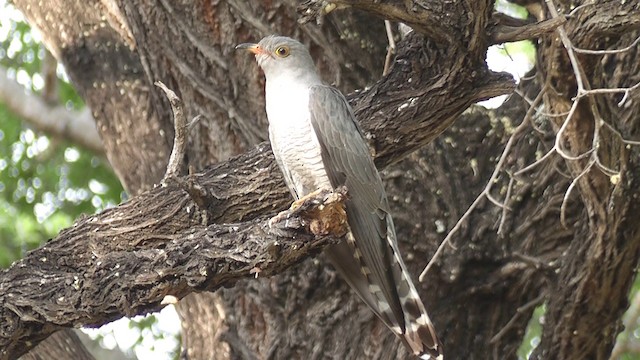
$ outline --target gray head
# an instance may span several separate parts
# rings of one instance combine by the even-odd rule
[[[243,49],[254,53],[259,66],[263,69],[266,77],[276,76],[288,73],[295,76],[294,73],[303,72],[316,74],[315,65],[306,47],[301,43],[293,39],[282,36],[271,35],[264,38],[258,43],[246,43],[236,46],[236,49]]]

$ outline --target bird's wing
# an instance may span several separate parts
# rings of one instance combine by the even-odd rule
[[[310,120],[321,149],[323,165],[333,187],[346,185],[348,192],[346,204],[347,218],[351,233],[347,235],[347,240],[326,251],[334,264],[359,295],[385,323],[390,328],[396,332],[415,354],[422,358],[442,359],[442,349],[432,324],[399,253],[396,236],[383,185],[364,138],[356,124],[354,115],[344,96],[337,90],[328,86],[317,85],[310,88],[309,102]]]
[[[394,277],[398,271],[394,258],[395,234],[392,230],[392,239],[387,238],[392,224],[388,224],[388,207],[381,179],[370,155],[368,147],[354,120],[352,110],[341,93],[332,87],[321,85],[311,87],[309,103],[312,125],[320,145],[323,163],[327,174],[333,187],[346,185],[349,194],[346,206],[348,221],[353,237],[351,264],[359,261],[364,270],[349,274],[344,274],[349,282],[356,284],[356,289],[362,288],[362,282],[369,280],[369,289],[378,299],[376,311],[384,320],[387,316],[390,327],[397,326],[404,328],[404,317]],[[359,252],[361,259],[353,258]]]

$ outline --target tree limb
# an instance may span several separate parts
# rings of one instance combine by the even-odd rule
[[[99,215],[81,220],[77,225],[61,232],[57,239],[16,264],[0,278],[1,308],[0,320],[7,326],[0,331],[3,350],[2,359],[14,357],[63,326],[98,325],[124,315],[132,315],[157,310],[165,294],[181,297],[195,290],[211,290],[248,275],[256,263],[260,263],[264,258],[247,258],[233,268],[233,274],[210,278],[211,270],[232,266],[225,262],[220,263],[211,250],[194,253],[193,248],[212,249],[220,238],[236,239],[226,244],[245,244],[248,238],[266,252],[267,239],[274,240],[273,234],[258,231],[264,224],[260,222],[238,226],[210,226],[204,229],[196,204],[207,214],[208,223],[224,223],[250,220],[285,207],[291,200],[268,145],[263,143],[254,150],[195,175],[151,190]],[[470,103],[509,92],[514,87],[510,75],[488,73],[483,64],[447,66],[449,77],[418,75],[425,70],[424,64],[437,63],[439,52],[446,50],[424,41],[420,34],[411,34],[401,44],[390,75],[370,89],[351,97],[352,104],[366,134],[374,143],[377,166],[385,166],[406,156],[444,131]],[[31,286],[38,286],[44,280],[48,290],[22,293],[13,287],[17,277]],[[24,296],[47,296],[38,301],[14,303],[17,295]],[[302,253],[295,256],[290,262],[277,260],[283,266],[289,266],[301,259]],[[445,86],[457,86],[458,96],[451,97]],[[261,269],[266,274],[272,274],[283,268],[276,264],[273,268]],[[444,66],[430,66],[430,70],[436,73],[445,72]],[[298,236],[291,244],[300,247],[306,238]],[[81,292],[84,288],[96,289],[100,293],[86,294]],[[327,242],[322,242],[312,247],[314,251]],[[408,84],[405,88],[396,88],[397,83]],[[237,261],[244,253],[231,255]],[[253,232],[254,236],[243,235],[243,231]],[[448,85],[449,81],[461,81],[456,85]],[[64,317],[55,317],[58,310]],[[22,307],[31,303],[35,308]]]
[[[70,111],[63,106],[51,106],[43,99],[36,95],[27,92],[24,87],[8,77],[6,69],[0,68],[0,102],[6,103],[7,108],[18,115],[30,125],[36,129],[52,136],[65,139],[84,147],[97,154],[104,154],[102,143],[97,131],[93,117],[88,109],[79,112]]]
[[[0,359],[15,359],[47,336],[63,327],[96,326],[124,316],[131,316],[159,310],[166,295],[181,298],[194,291],[213,291],[222,286],[230,286],[241,278],[270,276],[298,263],[307,257],[317,253],[346,233],[346,216],[344,209],[345,189],[334,193],[326,192],[318,193],[272,219],[264,218],[233,224],[201,226],[193,223],[186,231],[174,234],[166,231],[156,231],[155,224],[172,222],[168,217],[154,218],[150,213],[131,216],[131,203],[80,220],[72,227],[61,232],[58,237],[15,263],[0,275]],[[192,218],[198,218],[197,213],[193,207],[188,207]],[[185,204],[177,204],[171,211],[182,211]]]
[[[533,39],[552,32],[558,27],[565,23],[566,19],[562,17],[555,18],[530,24],[518,26],[513,26],[504,24],[500,24],[490,29],[491,44],[498,44],[502,43]]]

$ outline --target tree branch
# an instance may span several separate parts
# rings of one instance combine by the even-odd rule
[[[9,78],[5,69],[0,68],[0,102],[6,103],[7,108],[19,116],[36,129],[52,136],[65,139],[84,147],[101,156],[104,152],[101,140],[96,129],[94,120],[88,108],[80,112],[70,111],[62,106],[51,106],[43,99],[36,95],[27,92],[22,85]]]
[[[156,81],[154,85],[160,88],[165,94],[172,107],[174,123],[174,141],[173,146],[165,174],[162,181],[164,181],[168,178],[174,177],[178,175],[182,175],[181,171],[183,168],[183,161],[187,144],[187,125],[184,114],[182,100],[171,89],[167,88],[165,84],[160,81]]]
[[[456,36],[462,28],[467,26],[449,15],[457,13],[457,8],[465,6],[460,2],[422,1],[420,3],[403,1],[392,1],[382,2],[375,0],[305,0],[297,7],[300,15],[300,22],[304,23],[313,20],[320,22],[322,17],[334,10],[349,7],[369,12],[384,19],[405,23],[415,30],[435,41],[443,43],[453,43],[462,38]],[[438,19],[441,21],[435,21],[431,19]]]
[[[504,24],[499,24],[490,29],[491,44],[497,44],[537,38],[544,35],[552,32],[567,21],[564,17],[558,17],[547,20],[519,26],[512,26]]]
[[[383,166],[398,160],[425,144],[443,131],[471,104],[482,99],[510,92],[515,84],[509,75],[489,73],[484,62],[484,51],[476,43],[474,57],[466,56],[470,48],[465,46],[441,46],[414,33],[399,45],[398,54],[392,65],[391,74],[372,88],[351,97],[358,118],[362,120],[363,128],[374,146],[378,165]],[[127,230],[126,235],[132,237],[128,243],[148,246],[150,251],[168,237],[188,237],[195,227],[202,225],[194,204],[201,204],[211,222],[233,222],[250,219],[282,208],[291,200],[267,145],[263,144],[253,151],[184,180],[188,189],[199,189],[186,194],[184,187],[172,184],[154,189],[113,210],[119,213],[117,223],[104,224],[106,232]],[[155,144],[170,136],[169,128],[154,126],[153,118],[138,122],[122,121],[137,115],[115,116],[106,111],[103,124],[116,129],[114,133],[141,136],[130,128],[138,126],[154,136]],[[145,169],[152,165],[157,153],[151,148],[145,148],[145,153],[151,154],[151,158],[110,157],[113,163],[129,163]],[[152,56],[165,53],[146,52],[141,45],[136,51],[148,62],[150,79],[167,79],[169,75],[157,76],[156,64],[166,62],[164,56],[160,62]],[[73,66],[77,60],[96,53],[87,52],[87,46],[77,47],[78,42],[69,44],[65,49],[69,56],[67,63]],[[173,64],[170,76],[192,80],[192,72],[186,71],[187,65],[182,60]],[[143,84],[125,88],[126,99],[135,99],[144,104],[149,97],[145,95],[138,99]],[[110,38],[101,33],[90,33],[83,38],[82,44],[98,40],[100,45]],[[78,76],[75,81],[85,86],[85,95],[97,93],[88,81],[90,77]],[[137,171],[120,173],[127,183],[130,178],[142,177]],[[123,151],[122,144],[109,147],[112,152],[128,154],[134,151]],[[102,109],[102,96],[93,98],[94,108]],[[117,97],[118,109],[128,110],[128,103]],[[140,277],[147,276],[140,266],[130,270]],[[118,80],[119,62],[114,61],[113,74]],[[128,144],[133,149],[137,149],[137,140]],[[107,81],[105,85],[108,90],[113,81]],[[145,184],[148,179],[134,180]],[[451,64],[441,59],[454,59]],[[151,310],[157,303],[147,305]],[[118,51],[127,54],[121,46]],[[162,295],[153,300],[161,301]],[[114,141],[121,137],[111,136]],[[178,88],[182,95],[184,88]]]
[[[284,252],[291,260],[266,258],[269,244],[289,241],[293,250],[311,239],[300,235],[290,240],[264,230],[264,220],[237,225],[203,227],[201,213],[206,212],[208,223],[225,223],[250,220],[286,207],[290,198],[268,145],[262,144],[254,150],[197,174],[151,190],[99,215],[81,220],[73,227],[65,230],[53,241],[16,264],[0,278],[0,320],[6,327],[1,329],[0,347],[5,348],[2,358],[12,358],[63,326],[98,325],[124,315],[131,315],[157,310],[165,294],[181,297],[195,290],[212,290],[249,274],[256,264],[277,261],[270,267],[261,267],[261,274],[270,275],[298,261],[328,242],[319,240],[308,246],[308,252]],[[402,42],[390,75],[370,89],[350,98],[366,135],[374,144],[377,164],[382,167],[400,159],[429,141],[446,129],[468,105],[482,99],[506,93],[513,88],[512,79],[507,75],[486,73],[483,63],[474,68],[465,67],[462,63],[447,67],[450,76],[445,78],[422,74],[426,64],[437,62],[438,53],[446,50],[424,41],[421,35],[411,34]],[[444,88],[448,81],[459,82],[457,96],[453,97]],[[261,251],[245,254],[250,249],[229,244],[253,244]],[[220,252],[238,250],[220,261]],[[444,66],[430,66],[435,73],[444,72]],[[15,288],[23,282],[29,291]],[[85,293],[82,289],[92,289],[98,293]],[[396,88],[398,83],[408,84],[405,88]],[[222,242],[228,246],[213,250]],[[206,249],[198,253],[192,249]]]
[[[252,276],[271,276],[320,251],[346,233],[346,216],[344,209],[345,189],[333,193],[325,192],[316,194],[270,220],[265,218],[234,224],[200,226],[192,223],[188,230],[173,235],[169,232],[153,230],[156,224],[172,222],[168,217],[153,217],[151,212],[130,218],[134,201],[81,220],[44,246],[30,253],[0,275],[0,359],[15,359],[44,338],[63,327],[100,325],[124,316],[131,316],[159,310],[163,306],[162,300],[169,295],[180,299],[193,291],[213,291],[222,286],[231,286],[238,280]],[[170,213],[183,210],[183,204],[177,204]],[[160,200],[156,198],[148,204],[151,208]],[[197,218],[196,212],[191,211],[192,218]]]

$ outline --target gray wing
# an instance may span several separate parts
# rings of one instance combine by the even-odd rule
[[[386,325],[398,335],[415,355],[425,359],[443,359],[442,348],[432,323],[399,253],[396,236],[383,185],[369,152],[367,145],[355,122],[353,114],[343,95],[338,91],[328,86],[318,85],[311,88],[309,102],[310,120],[320,146],[324,169],[333,187],[346,185],[349,195],[346,204],[347,218],[351,231],[347,236],[347,241],[339,243],[325,251],[343,277]]]
[[[311,116],[311,122],[321,147],[322,160],[327,174],[333,187],[346,185],[349,195],[346,204],[349,225],[353,236],[351,258],[344,260],[346,253],[343,248],[332,253],[343,258],[334,260],[335,263],[347,261],[351,264],[359,263],[363,269],[357,268],[353,271],[353,265],[341,265],[351,267],[348,274],[342,274],[359,294],[390,327],[398,326],[404,329],[404,316],[394,277],[400,276],[394,257],[395,245],[395,236],[388,212],[388,206],[382,182],[372,159],[367,145],[355,122],[352,110],[341,93],[332,87],[320,85],[311,88],[309,105]],[[376,303],[372,303],[372,294]]]

